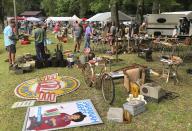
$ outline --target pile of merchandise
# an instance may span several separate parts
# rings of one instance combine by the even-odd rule
[[[16,74],[22,74],[24,73],[33,71],[35,68],[35,56],[34,56],[30,54],[25,54],[25,55],[20,57],[16,59],[16,64],[14,64],[14,67],[13,65],[12,69]]]

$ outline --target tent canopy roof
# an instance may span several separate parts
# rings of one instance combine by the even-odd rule
[[[75,15],[74,14],[71,18],[71,21],[80,21],[82,20]]]
[[[98,21],[102,22],[107,21],[111,21],[111,12],[105,12],[103,13],[99,13],[88,19],[87,21]],[[119,17],[119,21],[131,21],[133,18],[132,17],[127,15],[124,13],[120,11],[118,11]]]
[[[30,17],[26,18],[27,21],[36,22],[34,21],[38,22],[42,20],[41,19],[34,17]]]
[[[48,17],[46,20],[47,22],[52,21],[70,21],[71,17]]]
[[[24,12],[19,15],[22,16],[37,16],[42,13],[40,12],[42,11],[24,11]]]
[[[80,21],[82,20],[75,15],[71,16],[73,17],[49,17],[45,20],[48,22],[53,21],[57,22],[62,21]]]

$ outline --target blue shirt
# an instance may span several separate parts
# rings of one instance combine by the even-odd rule
[[[13,31],[11,26],[7,26],[7,28],[6,26],[3,32],[4,34],[4,45],[6,46],[10,46],[8,45],[14,44],[14,41],[9,38],[10,37],[13,35]]]
[[[85,36],[90,36],[92,34],[92,30],[90,26],[87,26],[85,32]]]

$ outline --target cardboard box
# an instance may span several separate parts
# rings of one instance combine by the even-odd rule
[[[123,122],[123,109],[121,108],[109,108],[109,110],[107,114],[107,119],[112,121],[119,122]]]
[[[124,104],[123,105],[124,110],[128,110],[126,111],[130,112],[131,115],[135,116],[145,111],[146,110],[145,106],[145,102],[137,100],[133,100],[128,102],[127,102]]]

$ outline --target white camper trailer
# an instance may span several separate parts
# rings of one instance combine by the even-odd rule
[[[174,29],[176,29],[176,25],[178,30],[178,35],[181,36],[192,36],[192,11],[185,11],[183,12],[166,12],[159,14],[149,14],[146,16],[147,26],[147,33],[150,35],[160,34],[166,36],[172,36],[173,34]]]

